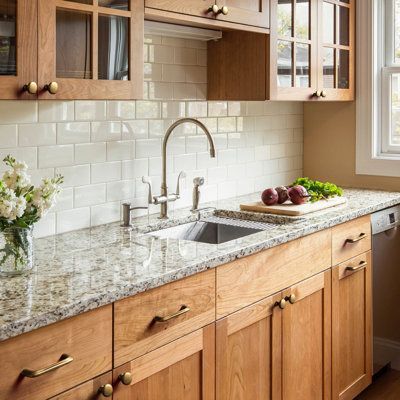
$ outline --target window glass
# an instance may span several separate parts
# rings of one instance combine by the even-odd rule
[[[16,0],[0,0],[0,75],[17,75],[16,66]]]
[[[278,40],[278,58],[277,62],[278,74],[278,87],[292,87],[293,70],[292,43],[287,41]]]
[[[292,5],[292,0],[278,0],[277,12],[278,20],[278,36],[292,37],[292,18],[293,14]]]

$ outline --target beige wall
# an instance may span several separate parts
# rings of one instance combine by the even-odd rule
[[[356,187],[400,191],[400,178],[394,178],[377,176],[355,175],[355,168],[356,135],[355,126],[355,102],[345,102],[341,103],[304,103],[304,174],[315,179],[332,181],[338,185]]]

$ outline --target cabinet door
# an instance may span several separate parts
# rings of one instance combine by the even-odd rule
[[[282,310],[274,304],[282,299],[282,295],[268,298],[235,313],[217,322],[216,335],[216,385],[217,400],[262,400],[277,399],[281,397],[280,364],[281,334],[281,320]]]
[[[38,50],[39,64],[39,99],[126,99],[141,98],[143,94],[143,26],[144,10],[143,1],[137,0],[39,0],[39,46]]]
[[[215,396],[215,325],[212,324],[179,339],[117,368],[113,371],[114,389],[113,400],[214,400]],[[130,384],[124,385],[119,376],[128,372],[133,376]]]
[[[57,396],[51,398],[50,400],[101,400],[107,398],[101,393],[108,393],[105,391],[110,389],[112,382],[112,373],[110,372],[96,378],[82,384],[72,389]]]
[[[201,17],[210,18],[215,19],[215,14],[209,9],[215,4],[215,0],[184,0],[186,1],[178,0],[145,0],[145,4],[146,8],[150,8],[158,10],[167,11],[180,14]]]
[[[330,100],[354,100],[355,35],[355,4],[354,0],[319,0],[318,20],[319,22],[319,48],[318,61],[319,81],[318,88],[322,93],[321,99]]]
[[[0,99],[34,99],[37,97],[35,91],[32,86],[31,93],[24,89],[25,85],[31,82],[37,83],[37,0],[0,0]]]
[[[296,285],[285,291],[284,295],[288,303],[282,314],[282,399],[287,400],[331,400],[331,270],[319,274]]]
[[[333,268],[332,277],[332,339],[333,347],[332,358],[333,380],[333,400],[352,399],[372,382],[372,361],[371,357],[372,349],[371,273],[372,269],[371,262],[371,252],[363,254]]]
[[[270,47],[270,99],[289,100],[311,100],[318,84],[317,63],[317,52],[318,48],[317,31],[317,14],[318,0],[271,0],[271,24]]]
[[[217,4],[222,12],[217,15],[217,20],[221,20],[265,28],[269,28],[269,0],[263,0],[252,1],[244,0],[218,0]]]

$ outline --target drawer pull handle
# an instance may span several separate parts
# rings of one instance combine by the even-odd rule
[[[163,323],[187,313],[188,311],[189,313],[190,309],[188,306],[184,305],[181,306],[180,310],[173,314],[165,316],[155,316],[153,321]]]
[[[99,388],[98,393],[102,394],[105,397],[111,397],[113,393],[113,386],[110,384],[105,384]]]
[[[68,364],[72,362],[74,358],[66,354],[62,354],[62,355],[59,361],[45,368],[40,369],[36,370],[23,369],[21,373],[22,376],[30,378],[34,378],[39,377],[45,374],[55,370]]]
[[[352,266],[347,266],[346,269],[348,271],[354,272],[365,268],[368,264],[366,261],[362,261],[358,264],[360,265]]]
[[[358,238],[352,239],[346,239],[345,243],[354,244],[362,240],[367,238],[367,234],[365,233],[361,233]]]

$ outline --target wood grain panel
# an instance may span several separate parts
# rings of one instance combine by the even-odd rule
[[[114,400],[213,400],[215,396],[215,324],[206,327],[181,338],[114,370]],[[119,382],[118,375],[128,371],[133,374],[133,381],[129,386],[125,386]]]
[[[371,228],[370,215],[365,216],[334,227],[332,229],[332,265],[336,265],[371,249]],[[348,239],[355,239],[359,238],[361,234],[366,234],[365,238],[355,243],[349,243]]]
[[[284,292],[284,296],[296,295],[296,303],[287,305],[282,314],[282,383],[283,399],[288,400],[329,400],[331,396],[331,271],[329,270],[302,282]]]
[[[187,333],[191,332],[211,323],[215,320],[215,271],[212,270],[160,287],[114,303],[114,365],[120,365],[178,338]],[[155,323],[153,317],[170,315],[178,311],[184,305],[191,308],[189,312],[165,323]]]
[[[178,0],[145,0],[145,7],[146,7],[187,15],[196,16],[204,18],[215,18],[214,13],[209,11],[209,8],[214,4],[214,0],[188,0],[184,1]]]
[[[62,392],[111,369],[112,365],[112,306],[109,305],[51,325],[33,331],[8,340],[0,344],[0,350],[2,366],[2,377],[0,381],[0,400],[43,400]],[[46,367],[57,362],[63,354],[68,354],[74,358],[73,362],[45,375],[35,378],[27,378],[20,375],[21,371],[26,368],[34,370]]]
[[[280,372],[281,310],[273,305],[282,297],[278,295],[261,301],[227,317],[217,322],[216,336],[217,340],[216,344],[217,356],[216,362],[217,400],[265,400],[279,397],[280,391]]]
[[[229,314],[298,282],[329,268],[331,264],[331,233],[329,229],[296,240],[232,262],[217,268],[217,320]]]
[[[352,259],[334,268],[332,275],[332,316],[333,338],[332,364],[333,374],[333,399],[348,400],[352,399],[372,382],[372,311],[371,298],[372,294],[371,283],[372,266],[371,251]],[[361,262],[367,262],[367,266],[353,272],[345,269],[349,266],[359,266]]]
[[[104,398],[99,392],[99,390],[103,385],[112,383],[112,372],[109,372],[89,381],[82,384],[72,389],[57,396],[51,398],[50,400],[104,400]]]

